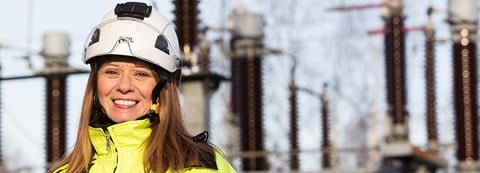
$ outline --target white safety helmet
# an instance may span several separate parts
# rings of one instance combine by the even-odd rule
[[[135,57],[158,66],[171,73],[179,72],[181,68],[181,59],[179,45],[177,36],[175,32],[173,24],[167,20],[164,16],[147,4],[138,2],[127,2],[117,4],[116,8],[104,16],[100,24],[95,27],[92,31],[86,42],[84,51],[83,60],[87,64],[92,62],[90,60],[100,56],[109,55],[118,55]]]

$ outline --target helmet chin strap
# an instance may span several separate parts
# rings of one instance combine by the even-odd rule
[[[93,102],[94,106],[98,111],[98,119],[90,122],[90,125],[94,127],[107,127],[111,125],[116,124],[116,122],[115,122],[108,117],[106,112],[104,108],[100,103],[98,99],[97,93],[94,94]]]
[[[150,107],[150,112],[145,115],[139,118],[141,119],[145,118],[149,118],[151,123],[153,124],[157,124],[160,122],[159,109],[158,111],[159,103],[159,97],[160,91],[164,88],[166,84],[168,79],[161,77],[160,76],[160,80],[154,88],[152,92],[151,99],[152,97],[152,104]]]

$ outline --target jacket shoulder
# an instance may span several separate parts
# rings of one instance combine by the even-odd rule
[[[68,164],[64,165],[58,168],[51,173],[66,173],[68,168]]]
[[[218,172],[225,173],[236,173],[236,171],[230,163],[225,159],[223,155],[218,149],[214,149],[215,154],[215,158],[218,170]]]
[[[215,148],[213,150],[215,153],[215,162],[217,165],[217,170],[218,172],[227,173],[235,173],[237,172],[230,163],[223,155],[220,151],[219,149]]]
[[[193,167],[187,168],[182,171],[182,173],[236,173],[236,171],[231,165],[223,156],[218,149],[214,149],[215,157],[215,161],[217,169],[208,168],[202,167]]]

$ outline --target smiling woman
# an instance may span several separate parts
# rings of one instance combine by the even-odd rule
[[[117,123],[137,119],[139,116],[147,114],[152,104],[151,94],[152,94],[154,87],[159,81],[158,75],[151,66],[149,66],[146,62],[126,57],[113,56],[100,66],[98,73],[98,79],[97,83],[98,89],[98,98],[100,103],[105,110],[106,115],[112,120]]]
[[[178,88],[180,77],[180,54],[177,37],[171,23],[163,16],[146,3],[128,2],[118,4],[115,9],[106,15],[98,26],[93,29],[90,39],[84,50],[84,62],[90,65],[91,69],[84,97],[77,138],[73,151],[55,165],[48,171],[57,173],[100,172],[194,172],[210,173],[217,172],[226,173],[235,172],[232,166],[224,159],[219,150],[208,143],[208,134],[203,133],[199,136],[191,136],[184,125],[178,92]]]

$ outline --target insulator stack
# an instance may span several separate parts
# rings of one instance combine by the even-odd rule
[[[425,63],[426,90],[426,116],[427,123],[426,121],[428,145],[428,150],[435,153],[438,151],[438,143],[437,124],[436,105],[435,82],[435,31],[430,18],[426,25],[424,30],[426,38],[425,53],[426,58]]]
[[[241,101],[243,98],[245,93],[242,91],[246,91],[246,87],[243,82],[247,81],[245,71],[245,60],[236,59],[232,59],[231,64],[231,100],[232,112],[235,114],[239,114],[241,108]]]
[[[477,94],[477,71],[476,48],[475,39],[468,39],[474,30],[462,29],[457,34],[461,36],[459,42],[455,42],[453,46],[454,75],[455,73],[454,81],[454,86],[455,90],[454,94],[455,100],[456,134],[458,147],[457,156],[458,161],[478,161],[478,127]]]
[[[187,53],[195,51],[195,47],[197,46],[198,40],[198,27],[199,21],[198,16],[199,12],[198,8],[199,0],[174,0],[173,2],[175,6],[174,15],[175,13],[175,19],[174,21],[179,40],[180,47],[184,54],[188,54]],[[202,72],[208,72],[208,67],[209,61],[208,56],[204,55],[200,55],[199,60],[193,59],[198,57],[187,57],[190,55],[186,55],[186,63],[193,65],[199,65]]]
[[[66,134],[66,76],[60,74],[69,71],[68,61],[70,40],[67,34],[63,33],[52,33],[46,33],[44,36],[44,45],[41,54],[45,59],[45,69],[38,74],[46,75],[46,120],[47,125],[46,134],[47,163],[51,163],[60,159],[65,154]]]
[[[332,160],[331,146],[329,134],[329,114],[328,103],[328,99],[326,91],[326,86],[325,84],[324,89],[324,90],[320,97],[321,102],[322,122],[322,142],[321,147],[323,152],[322,153],[322,161],[321,166],[322,164],[322,169],[328,169],[332,168],[333,165]]]
[[[404,159],[395,154],[392,154],[393,150],[399,150],[394,147],[397,146],[401,146],[409,148],[410,146],[408,139],[408,130],[406,105],[405,68],[405,39],[403,27],[404,22],[403,11],[403,2],[400,0],[389,0],[387,4],[387,9],[383,17],[385,24],[386,31],[384,36],[385,48],[385,66],[387,93],[387,125],[387,132],[385,136],[385,141],[386,143],[382,153],[383,157],[381,169],[398,169],[398,171],[404,173],[410,172],[415,169],[410,165],[412,160],[410,157],[411,153],[409,150],[402,151],[398,151],[405,155]]]
[[[291,151],[290,162],[290,166],[291,170],[298,170],[299,168],[299,161],[298,156],[299,152],[298,139],[298,124],[297,126],[298,120],[297,99],[297,87],[294,80],[291,80],[291,83],[289,88],[290,90],[290,136],[289,134],[291,144],[290,145]]]
[[[238,92],[236,100],[237,115],[240,117],[241,129],[241,150],[245,152],[254,151],[263,151],[263,122],[262,97],[263,95],[262,90],[261,67],[261,58],[259,57],[245,58],[247,57],[239,58],[241,57],[232,59],[232,71],[232,78],[237,78],[231,82],[241,82],[232,85],[239,88],[231,89]],[[249,158],[243,158],[243,170],[267,170],[267,164],[264,156],[259,157]]]
[[[408,139],[407,133],[406,120],[407,113],[405,107],[406,103],[405,70],[405,43],[404,32],[402,31],[404,18],[402,12],[402,6],[392,6],[389,15],[384,16],[385,24],[385,28],[388,28],[388,32],[385,33],[385,47],[386,79],[387,93],[388,113],[392,120],[392,126],[393,134],[386,140],[403,141]]]
[[[457,148],[456,157],[458,161],[457,172],[480,171],[480,167],[478,163],[479,156],[478,149],[479,145],[478,136],[478,97],[477,92],[478,88],[477,83],[477,54],[476,47],[478,23],[478,0],[467,0],[463,1],[453,0],[449,0],[449,15],[448,20],[451,26],[451,31],[453,42],[453,48],[454,94],[454,105],[456,128],[455,132],[456,136]]]
[[[262,100],[263,96],[262,73],[262,60],[263,40],[264,35],[263,31],[264,21],[263,16],[251,13],[240,8],[235,8],[228,19],[231,23],[229,30],[232,32],[231,49],[233,53],[231,64],[232,82],[232,109],[234,116],[238,116],[240,120],[240,127],[241,151],[246,153],[253,152],[264,152],[263,125],[263,105]],[[268,165],[265,156],[246,157],[242,159],[243,171],[259,171],[268,169]]]
[[[66,80],[65,76],[52,76],[47,78],[46,82],[47,88],[47,127],[47,162],[51,163],[60,159],[65,152],[66,130],[65,122],[66,124]]]
[[[174,12],[175,16],[175,20],[174,21],[179,39],[180,48],[184,51],[185,46],[189,46],[190,50],[193,50],[197,43],[198,25],[199,22],[197,16],[199,12],[197,8],[199,1],[197,0],[174,0],[175,8]]]
[[[453,55],[455,79],[454,80],[455,94],[456,127],[458,147],[457,159],[462,161],[469,160],[478,160],[478,137],[477,122],[478,124],[477,97],[476,95],[477,91],[477,72],[476,47],[475,40],[468,40],[469,31],[465,29],[460,31],[462,33],[458,33],[463,37],[461,43],[456,42],[453,47],[454,51]]]

